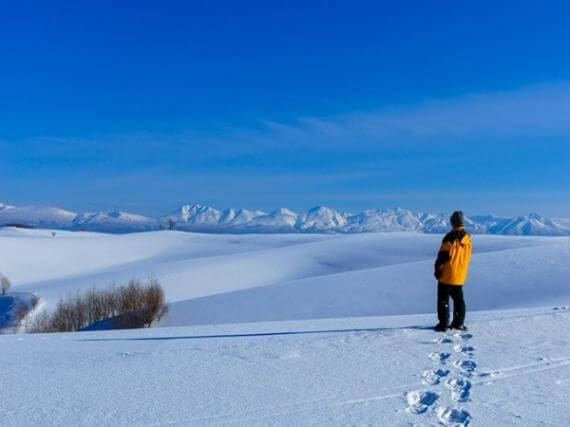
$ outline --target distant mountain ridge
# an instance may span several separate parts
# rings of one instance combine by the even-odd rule
[[[354,233],[402,231],[432,233],[443,233],[449,230],[449,214],[423,213],[400,208],[390,209],[371,209],[356,213],[344,213],[322,206],[318,206],[300,214],[284,207],[268,213],[260,210],[234,209],[219,210],[212,207],[195,204],[184,205],[175,211],[160,218],[152,218],[117,210],[96,212],[77,213],[53,207],[36,207],[32,206],[16,207],[0,203],[0,226],[17,225],[40,228],[92,231],[112,233],[123,233],[158,230],[168,228],[170,223],[178,230],[212,233]],[[552,219],[532,213],[524,216],[506,217],[490,215],[480,215],[465,218],[466,227],[470,232],[480,234],[519,235],[570,236],[570,220],[562,218]]]

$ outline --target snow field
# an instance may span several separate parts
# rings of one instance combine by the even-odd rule
[[[473,236],[475,251],[466,290],[469,332],[433,333],[435,297],[433,262],[442,236],[410,233],[343,235],[210,235],[166,231],[123,235],[114,235],[7,229],[0,231],[0,271],[11,278],[15,292],[33,291],[41,295],[48,310],[63,296],[87,288],[154,274],[162,283],[172,304],[171,315],[158,328],[126,331],[25,335],[0,335],[0,364],[5,367],[1,386],[8,391],[0,401],[3,426],[52,425],[278,425],[437,425],[452,426],[485,425],[570,425],[567,397],[570,393],[570,286],[570,242],[569,238]]]
[[[561,426],[570,423],[567,398],[570,392],[570,311],[549,308],[471,313],[470,332],[437,334],[430,329],[433,318],[423,315],[177,327],[112,332],[0,336],[0,364],[15,367],[3,373],[2,384],[8,391],[0,401],[4,425],[194,425],[198,426],[385,425],[401,426],[416,425],[480,425]],[[432,371],[437,382],[426,382],[425,371]],[[433,353],[450,355],[444,359],[428,357]]]

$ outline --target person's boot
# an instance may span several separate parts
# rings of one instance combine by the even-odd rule
[[[467,331],[467,327],[464,325],[460,325],[452,323],[450,326],[451,329],[462,331]]]
[[[444,324],[440,323],[439,323],[434,327],[434,331],[439,332],[445,332],[448,328],[448,326]]]

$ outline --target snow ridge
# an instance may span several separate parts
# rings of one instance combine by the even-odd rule
[[[78,213],[52,207],[16,207],[0,204],[0,226],[18,224],[32,227],[122,233],[157,230],[167,228],[169,222],[174,224],[176,230],[219,233],[354,233],[403,231],[431,233],[443,233],[449,230],[449,213],[439,214],[418,212],[400,208],[390,209],[371,209],[358,213],[342,213],[324,206],[317,206],[304,213],[297,213],[286,208],[281,208],[269,213],[259,210],[233,209],[219,210],[215,208],[198,204],[187,204],[161,218],[152,218],[116,210],[111,211]],[[467,228],[470,232],[481,234],[562,236],[570,235],[570,219],[552,219],[531,213],[525,216],[511,217],[503,217],[492,215],[482,215],[465,218]]]

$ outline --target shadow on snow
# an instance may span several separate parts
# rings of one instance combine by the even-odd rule
[[[78,341],[88,341],[92,342],[97,341],[101,342],[112,341],[157,341],[180,340],[209,339],[232,338],[264,337],[294,335],[321,334],[348,333],[371,332],[376,332],[400,330],[433,330],[433,327],[427,326],[406,326],[408,327],[384,328],[364,328],[342,329],[319,330],[299,331],[286,331],[268,332],[250,333],[228,334],[198,335],[181,336],[159,337],[145,337],[123,338],[97,338],[81,339]]]

